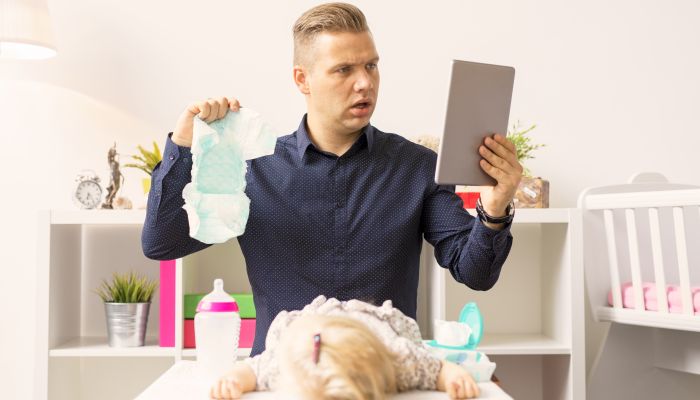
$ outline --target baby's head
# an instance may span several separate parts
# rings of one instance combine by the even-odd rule
[[[369,400],[384,399],[386,393],[396,392],[396,380],[392,354],[380,340],[361,322],[345,317],[319,315],[301,316],[291,323],[287,330],[282,335],[279,352],[280,379],[281,389],[296,392],[306,399]],[[315,345],[316,334],[321,341]]]

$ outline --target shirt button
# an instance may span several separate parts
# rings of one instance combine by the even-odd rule
[[[175,156],[174,158],[174,155],[170,154],[172,155],[169,155],[169,160],[174,160]]]

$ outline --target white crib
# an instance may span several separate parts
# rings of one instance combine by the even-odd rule
[[[587,321],[588,377],[588,399],[700,399],[700,315],[696,315],[691,289],[700,285],[700,187],[670,183],[659,173],[638,174],[626,184],[587,189],[579,196],[579,206],[582,210],[584,226],[584,263],[590,315]],[[669,307],[667,285],[673,285],[677,301],[674,308]],[[625,299],[621,285],[631,281],[631,295]],[[649,293],[643,292],[643,283],[650,286]],[[608,303],[610,291],[612,296],[612,306]],[[647,299],[654,296],[654,305]]]

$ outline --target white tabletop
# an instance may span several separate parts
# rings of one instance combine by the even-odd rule
[[[209,399],[209,392],[212,382],[197,378],[194,361],[183,360],[178,362],[162,375],[136,398],[139,400],[160,400],[164,399],[175,400],[204,400]],[[397,394],[390,398],[397,400],[442,400],[449,399],[446,393],[433,391],[413,391]],[[481,391],[480,399],[499,400],[514,400],[493,382],[479,383]],[[281,399],[280,394],[272,392],[253,392],[244,394],[243,399]]]

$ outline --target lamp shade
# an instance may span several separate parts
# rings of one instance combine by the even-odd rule
[[[53,57],[56,53],[52,36],[48,8],[44,0],[0,0],[0,58],[25,59],[43,59]]]

